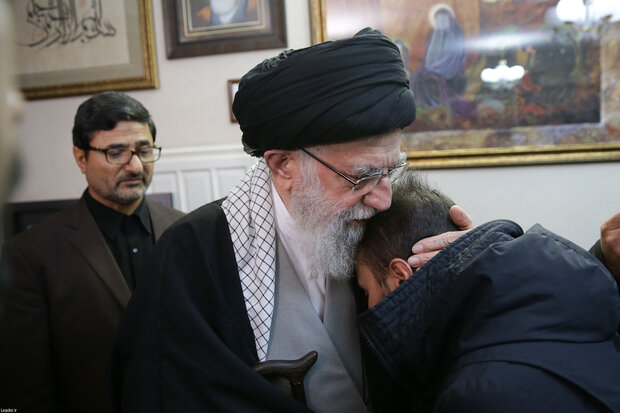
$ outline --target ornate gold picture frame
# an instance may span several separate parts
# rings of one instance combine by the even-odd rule
[[[409,161],[417,168],[469,167],[529,164],[607,161],[620,161],[620,22],[612,23],[604,19],[589,27],[583,25],[560,22],[551,30],[548,22],[539,23],[549,15],[548,9],[557,4],[558,0],[497,2],[478,0],[445,1],[425,0],[407,2],[396,0],[361,0],[345,3],[335,0],[310,0],[313,43],[350,36],[364,27],[369,26],[380,30],[394,40],[405,39],[401,55],[416,53],[405,63],[413,62],[410,67],[412,84],[428,52],[435,24],[433,14],[442,9],[446,21],[453,21],[464,34],[467,59],[464,68],[468,84],[460,96],[450,90],[445,93],[436,93],[438,99],[448,97],[430,109],[421,106],[424,101],[434,101],[413,88],[418,104],[418,118],[412,127],[405,129]],[[480,105],[481,70],[491,62],[503,62],[498,52],[508,52],[508,59],[519,60],[525,68],[525,77],[505,90],[503,96],[486,105]],[[529,47],[527,36],[540,37],[532,27],[539,27],[549,39],[556,40],[555,33],[566,37],[576,68],[570,73],[567,65],[547,75],[544,82],[534,78],[534,59],[542,60],[543,53],[536,43]],[[479,127],[482,123],[477,123],[464,116],[458,121],[445,115],[468,106],[475,113],[509,108],[507,101],[525,112],[514,125]],[[572,95],[543,99],[541,92],[556,79],[572,79],[578,70],[590,77],[586,88],[581,80],[573,81],[574,91]],[[564,115],[559,123],[555,103],[563,98],[565,107],[575,106],[576,115]],[[582,106],[593,115],[586,121],[581,121]],[[500,43],[507,38],[517,39],[514,45]],[[422,129],[433,120],[435,129]],[[540,7],[535,13],[523,7]],[[463,105],[450,107],[455,101]],[[568,87],[555,88],[565,92]],[[535,22],[536,12],[541,17]]]

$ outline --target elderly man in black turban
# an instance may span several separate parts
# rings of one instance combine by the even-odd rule
[[[119,411],[142,412],[180,411],[273,412],[307,411],[352,413],[393,409],[378,398],[390,394],[387,380],[380,392],[365,379],[382,377],[368,372],[375,367],[364,358],[355,324],[357,310],[351,277],[355,250],[367,219],[391,205],[391,184],[406,167],[401,129],[415,121],[415,103],[397,46],[379,32],[366,28],[353,37],[283,53],[258,65],[243,77],[232,108],[242,128],[245,151],[261,159],[225,199],[205,205],[178,222],[162,238],[153,251],[148,282],[140,283],[125,314],[113,360],[114,407]],[[254,372],[253,367],[262,360],[297,359],[313,349],[319,358],[304,380],[306,407]],[[461,210],[462,228],[472,226]]]

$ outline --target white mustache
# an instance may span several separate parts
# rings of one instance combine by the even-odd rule
[[[348,209],[344,211],[341,215],[341,219],[345,221],[360,220],[364,220],[372,218],[378,211],[374,208],[362,205],[360,205]]]

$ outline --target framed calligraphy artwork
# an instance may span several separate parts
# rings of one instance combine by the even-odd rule
[[[171,59],[195,56],[274,48],[286,48],[286,30],[283,0],[163,0],[163,6],[167,57]]]
[[[351,36],[366,26],[377,28],[397,43],[416,99],[416,122],[404,130],[409,159],[416,168],[433,168],[620,160],[620,22],[613,22],[610,15],[587,21],[565,17],[560,0],[515,0],[510,2],[486,0],[359,0],[351,3],[334,0],[310,0],[313,43]],[[584,17],[594,15],[585,2]]]
[[[91,0],[87,2],[75,0],[11,0],[15,21],[19,63],[18,76],[25,98],[33,99],[96,93],[105,90],[124,90],[158,88],[158,81],[153,28],[151,0]]]

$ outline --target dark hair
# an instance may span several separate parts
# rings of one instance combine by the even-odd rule
[[[359,263],[369,268],[380,285],[385,286],[389,262],[394,258],[401,258],[406,260],[411,254],[411,247],[418,240],[445,232],[459,229],[452,221],[449,214],[449,208],[455,204],[452,200],[437,190],[432,188],[414,171],[408,169],[394,186],[392,204],[390,208],[386,211],[379,213],[367,223],[364,235],[357,249],[357,259]]]
[[[128,95],[121,92],[111,91],[107,91],[94,95],[80,105],[76,113],[72,132],[73,140],[73,145],[83,150],[87,150],[95,132],[103,130],[110,130],[114,129],[119,121],[134,121],[148,125],[154,142],[156,137],[156,128],[147,109],[139,102]]]

